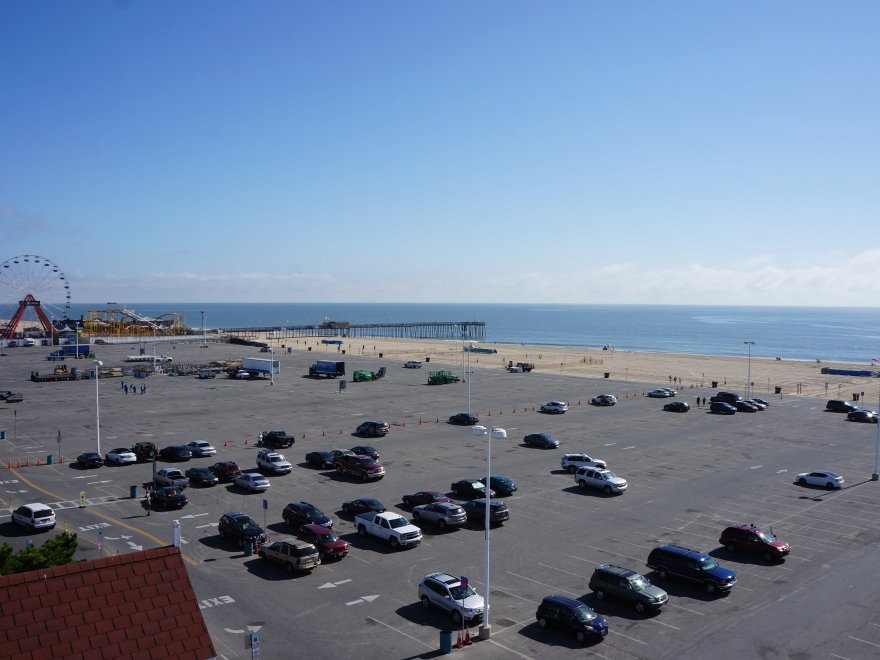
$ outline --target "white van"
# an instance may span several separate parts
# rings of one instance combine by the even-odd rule
[[[56,517],[53,510],[47,505],[40,503],[29,503],[16,508],[12,513],[12,518],[13,522],[33,531],[40,530],[50,530],[54,528],[56,523]]]

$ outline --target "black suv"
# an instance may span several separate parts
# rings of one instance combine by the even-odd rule
[[[221,517],[219,522],[218,529],[221,538],[234,540],[240,547],[244,547],[245,542],[264,544],[268,538],[262,528],[247,515],[239,512],[228,512]]]
[[[158,449],[155,443],[142,441],[134,444],[131,448],[131,452],[135,454],[138,462],[148,462],[153,460],[153,458],[158,456]]]
[[[332,530],[333,523],[332,519],[323,513],[320,509],[309,503],[301,501],[299,502],[291,502],[283,510],[282,516],[286,523],[298,531],[302,525],[311,524],[316,524]]]
[[[732,392],[719,391],[715,396],[710,397],[710,402],[722,402],[730,404],[734,404],[739,401],[742,401],[742,397],[738,393]]]
[[[606,620],[581,601],[559,595],[548,595],[543,599],[536,612],[536,619],[541,628],[552,626],[564,629],[574,633],[579,642],[584,642],[589,639],[600,640],[608,634],[608,626]]]
[[[857,406],[851,402],[843,400],[829,400],[826,405],[826,410],[834,412],[845,413],[850,413],[858,410],[858,406]]]
[[[694,550],[673,545],[663,545],[653,549],[650,553],[647,562],[648,567],[654,569],[660,578],[664,579],[668,576],[673,576],[701,583],[707,593],[712,594],[719,592],[729,592],[736,583],[736,573],[729,569],[721,567],[711,556]]]
[[[589,583],[589,587],[595,594],[597,599],[603,600],[608,596],[616,597],[633,603],[637,612],[642,613],[649,610],[659,611],[668,601],[668,596],[665,591],[653,585],[643,576],[629,569],[613,565],[600,565],[594,571]]]

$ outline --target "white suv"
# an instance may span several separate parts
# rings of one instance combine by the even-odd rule
[[[454,623],[459,624],[465,619],[469,621],[483,617],[484,601],[470,585],[463,586],[460,579],[446,573],[438,572],[425,576],[419,585],[418,596],[424,608],[429,609],[432,605],[448,611],[452,615]]]
[[[593,458],[586,454],[582,453],[566,453],[561,458],[561,466],[563,469],[573,473],[580,467],[594,467],[604,469],[608,466],[604,460]]]
[[[540,412],[545,413],[555,413],[559,414],[564,413],[568,410],[568,406],[567,402],[561,401],[552,401],[545,404],[542,404],[540,408]]]
[[[412,360],[408,361],[404,364],[404,368],[411,368],[409,369],[421,368],[422,364],[420,361],[416,361]]]
[[[627,481],[619,477],[614,473],[608,470],[589,467],[582,467],[577,470],[574,478],[577,484],[583,488],[597,488],[602,490],[607,495],[614,493],[622,493],[627,487]]]

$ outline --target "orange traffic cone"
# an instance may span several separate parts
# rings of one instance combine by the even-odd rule
[[[463,641],[463,645],[468,645],[472,644],[472,641],[469,634],[469,628],[465,628],[465,637]]]
[[[36,465],[41,465],[41,462],[39,457],[37,457],[36,460]]]
[[[244,442],[245,445],[248,445],[249,443],[247,436],[246,435]]]
[[[20,468],[22,467],[20,458],[19,457],[17,464],[17,468],[21,469]]]
[[[10,469],[12,468],[11,461],[11,459],[9,459],[7,464],[7,468]]]
[[[64,463],[64,459],[63,456],[60,456],[59,459],[59,463],[63,464]]]
[[[26,460],[26,466],[24,467],[30,467],[30,460],[28,456]]]
[[[226,440],[224,440],[224,445],[223,445],[225,449],[228,445],[228,441]]]
[[[456,643],[456,645],[455,645],[457,649],[461,649],[462,647],[462,639],[461,632],[459,631]]]
[[[306,434],[307,433],[303,432],[302,437],[302,439],[306,439]]]

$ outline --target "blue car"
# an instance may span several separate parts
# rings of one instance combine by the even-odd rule
[[[554,594],[544,597],[536,612],[536,620],[541,628],[556,627],[574,633],[577,640],[582,643],[591,640],[602,640],[608,633],[608,625],[606,620],[583,602],[562,595]]]

